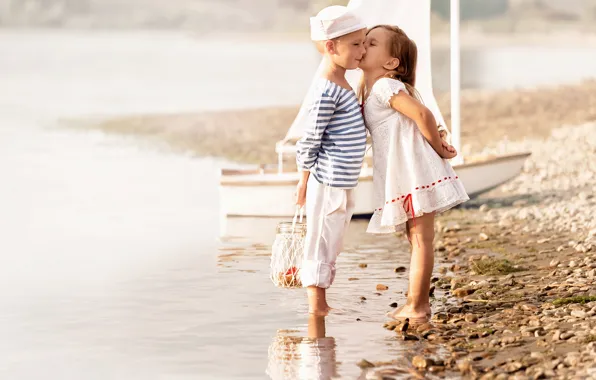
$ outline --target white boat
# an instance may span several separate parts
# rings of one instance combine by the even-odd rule
[[[291,170],[286,171],[284,162],[293,162],[295,158],[295,141],[301,136],[306,114],[306,108],[304,104],[284,140],[280,141],[276,146],[278,161],[276,168],[263,166],[253,169],[238,170],[222,168],[220,178],[220,202],[223,216],[268,217],[284,217],[293,216],[295,209],[293,203],[295,190],[299,176],[294,163]],[[460,59],[459,30],[459,0],[451,0],[451,142],[460,154],[451,163],[469,195],[473,197],[495,188],[518,175],[530,153],[487,157],[469,157],[464,160],[461,155],[460,132]],[[368,25],[385,24],[399,25],[416,43],[418,48],[417,82],[416,87],[426,104],[441,124],[445,124],[432,90],[432,81],[430,61],[430,0],[351,0],[348,6],[360,15]],[[374,209],[373,201],[372,170],[369,153],[365,160],[356,191],[356,204],[355,215],[370,215]],[[359,78],[359,72],[350,72],[347,78],[355,89]],[[324,67],[322,62],[315,77],[319,77],[319,72]]]
[[[297,172],[278,173],[277,169],[233,170],[223,169],[220,182],[220,193],[223,212],[226,216],[243,216],[258,217],[262,216],[279,217],[287,217],[294,215],[295,207],[292,202],[299,175]],[[506,182],[519,174],[529,153],[493,157],[482,157],[470,163],[465,163],[453,167],[463,183],[469,195],[473,197],[492,189]],[[372,167],[363,168],[356,191],[355,215],[370,215],[375,208],[373,204]]]

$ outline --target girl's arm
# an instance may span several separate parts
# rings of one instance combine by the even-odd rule
[[[435,118],[431,111],[416,99],[402,91],[401,91],[391,97],[389,103],[392,108],[408,117],[414,121],[423,135],[435,151],[444,159],[450,159],[456,156],[457,152],[450,146],[441,139]]]

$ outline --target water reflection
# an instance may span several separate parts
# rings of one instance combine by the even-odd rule
[[[294,330],[279,330],[268,349],[268,366],[266,372],[272,380],[295,379],[326,380],[338,377],[338,364],[336,360],[336,343],[334,337],[326,337],[326,317],[309,314],[308,319],[308,330],[306,338],[290,334],[298,332]]]

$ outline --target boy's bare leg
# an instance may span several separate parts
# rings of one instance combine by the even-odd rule
[[[309,305],[309,313],[316,315],[323,316],[328,315],[330,308],[327,303],[326,298],[326,289],[321,288],[313,286],[309,286],[307,289],[307,293]]]

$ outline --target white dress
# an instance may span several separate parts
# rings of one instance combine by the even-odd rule
[[[389,102],[392,96],[400,91],[408,93],[404,84],[397,80],[382,77],[374,85],[364,105],[364,120],[372,138],[373,160],[374,211],[367,230],[370,233],[392,233],[405,229],[406,222],[414,216],[418,217],[431,212],[440,213],[469,200],[463,185],[447,160],[441,158],[434,150],[411,119],[391,108]]]

